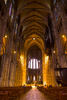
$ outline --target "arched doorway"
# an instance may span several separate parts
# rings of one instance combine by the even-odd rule
[[[27,55],[27,67],[26,65],[27,69],[26,67],[27,71],[25,72],[27,72],[26,76],[26,80],[27,84],[43,84],[43,80],[42,71],[42,52],[40,48],[36,45],[31,46],[28,50]]]
[[[38,51],[39,50],[40,51],[42,56],[41,55],[42,65],[42,78],[43,84],[44,84],[46,80],[46,76],[45,63],[45,54],[44,47],[45,49],[43,40],[40,36],[36,35],[30,35],[26,40],[24,44],[24,48],[22,52],[22,53],[24,59],[24,63],[22,67],[22,74],[23,72],[22,77],[22,85],[27,85],[27,70],[28,60],[27,62],[28,57],[28,53],[33,50],[30,49],[33,48],[35,45],[36,47],[38,50],[35,50]],[[37,60],[37,58],[34,59]],[[32,59],[33,61],[33,58]],[[35,78],[34,79],[35,81]]]

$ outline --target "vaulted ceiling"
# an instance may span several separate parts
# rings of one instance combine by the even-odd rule
[[[20,15],[20,24],[21,22],[20,27],[22,26],[22,30],[21,37],[27,38],[29,35],[34,34],[40,35],[42,38],[44,36],[46,27],[48,26],[48,16],[50,13],[50,8],[51,10],[50,5],[51,1],[50,3],[51,0],[16,0],[17,10],[18,11],[17,14]]]

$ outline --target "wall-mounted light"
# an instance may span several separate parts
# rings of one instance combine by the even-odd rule
[[[65,54],[67,55],[67,50],[65,50]]]
[[[8,36],[7,35],[3,36],[7,39]]]
[[[35,40],[35,38],[32,39]]]
[[[3,38],[3,45],[6,46],[8,36],[5,34],[5,36]]]
[[[13,53],[16,54],[16,53],[15,49]]]
[[[53,53],[54,54],[57,52],[54,50]]]
[[[66,37],[63,33],[62,37],[65,42],[66,42]]]

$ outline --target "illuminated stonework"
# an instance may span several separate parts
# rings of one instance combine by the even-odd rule
[[[43,81],[43,85],[48,85],[46,86],[53,85],[51,81],[52,81],[51,71],[50,73],[49,70],[52,71],[50,69],[49,56],[45,55],[44,48],[44,46],[43,41],[40,37],[36,35],[32,35],[25,41],[24,50],[24,66],[22,68],[22,74],[23,72],[22,79],[22,85],[26,85],[27,84],[26,81],[26,75],[27,71],[26,73],[27,59],[27,54],[28,50],[31,46],[35,44],[35,45],[39,46],[42,52],[42,69]],[[31,38],[32,38],[35,37],[36,39],[35,41],[33,40],[30,42],[29,42]],[[54,87],[56,85],[54,81]],[[37,39],[37,37],[38,37],[40,38]],[[54,76],[54,75],[53,74],[53,76]]]
[[[60,69],[67,69],[67,26],[67,8],[66,6],[67,2],[66,2],[67,0],[24,0],[0,0],[0,86],[6,86],[4,87],[11,86],[17,86],[30,85],[28,84],[27,83],[27,76],[29,80],[29,78],[27,75],[27,67],[28,61],[27,57],[28,51],[33,45],[36,45],[41,51],[41,61],[42,67],[41,65],[42,71],[41,69],[42,77],[40,76],[36,76],[42,78],[43,81],[41,85],[42,85],[47,86],[59,86],[59,85],[57,78],[59,76],[60,79],[61,77]],[[31,65],[30,69],[39,69],[38,64],[38,60],[40,59],[30,57],[31,59],[30,61]],[[35,77],[33,74],[33,80],[35,81]],[[61,85],[63,85],[63,81],[60,81]],[[33,68],[32,66],[32,62],[34,62]],[[67,84],[66,81],[64,85],[66,85]],[[35,67],[35,63],[37,64]],[[33,83],[35,84],[37,83],[36,82]],[[63,73],[67,74],[66,72]],[[56,71],[60,70],[59,71],[59,72]],[[31,85],[35,86],[32,84],[31,84]],[[40,85],[41,84],[37,84],[38,85]],[[55,74],[58,73],[60,74]],[[63,74],[62,76],[64,76]],[[65,80],[67,80],[66,78]]]

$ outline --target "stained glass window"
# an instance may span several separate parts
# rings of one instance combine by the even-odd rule
[[[37,59],[30,59],[30,61],[28,63],[28,68],[32,69],[36,69],[40,68],[40,61]]]

